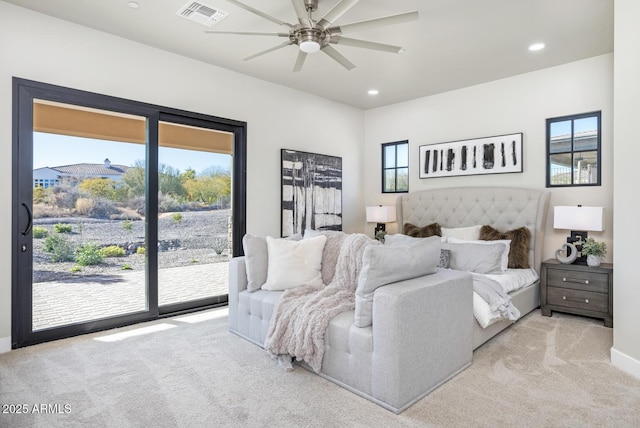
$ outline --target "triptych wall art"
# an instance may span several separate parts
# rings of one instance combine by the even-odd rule
[[[282,184],[281,217],[281,236],[285,237],[298,233],[303,233],[305,229],[326,230],[342,230],[342,159],[339,157],[282,149],[281,154]]]
[[[506,173],[523,172],[523,133],[504,135],[419,146],[419,153],[420,168],[419,173],[419,178],[429,178],[468,175]]]

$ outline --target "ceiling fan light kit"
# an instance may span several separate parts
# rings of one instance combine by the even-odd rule
[[[297,45],[299,52],[293,70],[300,71],[308,54],[321,51],[348,70],[352,69],[356,66],[329,44],[339,44],[354,47],[393,53],[403,53],[404,49],[399,46],[342,37],[344,33],[367,30],[373,28],[417,20],[419,16],[417,11],[368,20],[341,26],[333,25],[340,17],[359,2],[359,0],[341,0],[319,20],[313,19],[312,13],[316,11],[318,6],[318,0],[292,0],[292,4],[299,22],[294,25],[283,21],[237,0],[226,0],[237,6],[279,25],[288,27],[288,32],[273,33],[230,31],[206,31],[206,33],[220,34],[251,35],[285,37],[289,40],[277,46],[247,57],[246,61],[288,46]]]

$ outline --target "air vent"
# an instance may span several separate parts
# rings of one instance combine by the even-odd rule
[[[177,13],[177,15],[205,26],[212,27],[223,19],[229,14],[226,12],[198,2],[188,1]]]

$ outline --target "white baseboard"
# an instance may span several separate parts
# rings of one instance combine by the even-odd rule
[[[10,336],[8,337],[0,338],[0,353],[10,352],[11,348],[11,338]]]
[[[628,373],[637,378],[640,379],[640,361],[637,360],[611,347],[611,364],[615,367],[623,371]]]

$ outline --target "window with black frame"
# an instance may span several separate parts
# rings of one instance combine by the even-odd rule
[[[593,112],[546,119],[547,161],[547,170],[546,187],[589,186],[601,186],[601,111]]]
[[[399,193],[408,192],[409,182],[409,146],[408,141],[395,142],[382,144],[382,193]]]

